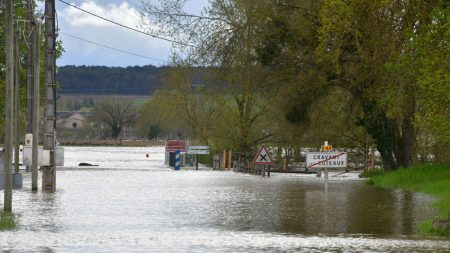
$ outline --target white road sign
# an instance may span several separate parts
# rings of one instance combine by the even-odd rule
[[[273,160],[268,150],[264,144],[259,150],[257,154],[253,160],[252,163],[258,165],[271,165],[273,164]]]
[[[188,146],[187,151],[188,154],[209,154],[209,146]]]
[[[309,153],[306,153],[306,164],[307,168],[342,168],[347,167],[347,153],[345,152],[313,152]]]

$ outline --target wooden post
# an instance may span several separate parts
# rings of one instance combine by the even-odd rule
[[[55,163],[56,135],[55,131],[56,111],[55,99],[56,97],[56,44],[55,19],[55,0],[45,0],[45,77],[45,96],[44,119],[44,138],[43,142],[44,146],[44,156],[46,152],[49,157],[49,164],[46,166],[42,166],[42,190],[54,191],[56,188],[56,168]]]
[[[228,165],[229,169],[227,169],[231,171],[232,169],[232,151],[230,148],[228,158]]]
[[[199,155],[197,153],[196,155],[196,170],[198,170],[198,159]]]
[[[373,146],[371,147],[371,151],[370,160],[371,158],[370,164],[371,162],[370,166],[370,170],[374,170],[375,168],[375,150]]]
[[[227,159],[226,161],[227,155],[227,153],[225,149],[223,151],[223,157],[222,166],[223,170],[226,170],[226,163]]]
[[[12,175],[11,171],[12,167],[12,145],[13,121],[12,117],[13,99],[12,89],[14,80],[14,62],[13,41],[14,37],[13,30],[13,0],[6,0],[5,3],[6,30],[5,34],[6,40],[6,69],[5,76],[6,74],[5,93],[5,117],[4,158],[5,185],[4,194],[4,212],[12,212]]]

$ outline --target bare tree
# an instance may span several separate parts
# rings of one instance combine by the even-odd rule
[[[132,101],[116,100],[108,100],[96,104],[93,109],[93,117],[95,121],[106,124],[111,130],[111,137],[116,140],[124,127],[128,126],[136,121],[137,115],[136,108],[133,106]]]

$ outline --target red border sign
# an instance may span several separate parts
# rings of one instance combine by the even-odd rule
[[[265,145],[262,145],[254,159],[253,158],[252,164],[259,165],[271,165],[273,164],[273,160],[271,156],[269,151]]]

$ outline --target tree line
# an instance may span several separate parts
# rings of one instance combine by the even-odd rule
[[[144,66],[118,67],[96,66],[68,66],[59,67],[57,73],[57,79],[59,83],[59,94],[112,94],[135,95],[150,95],[161,85],[160,74],[161,68],[150,65]]]
[[[59,85],[59,94],[100,94],[123,95],[152,95],[155,90],[161,87],[162,83],[160,74],[171,70],[170,66],[157,67],[152,65],[140,66],[118,67],[96,66],[78,66],[68,65],[59,67],[57,73],[57,78]],[[201,82],[200,75],[193,75],[192,82]]]

